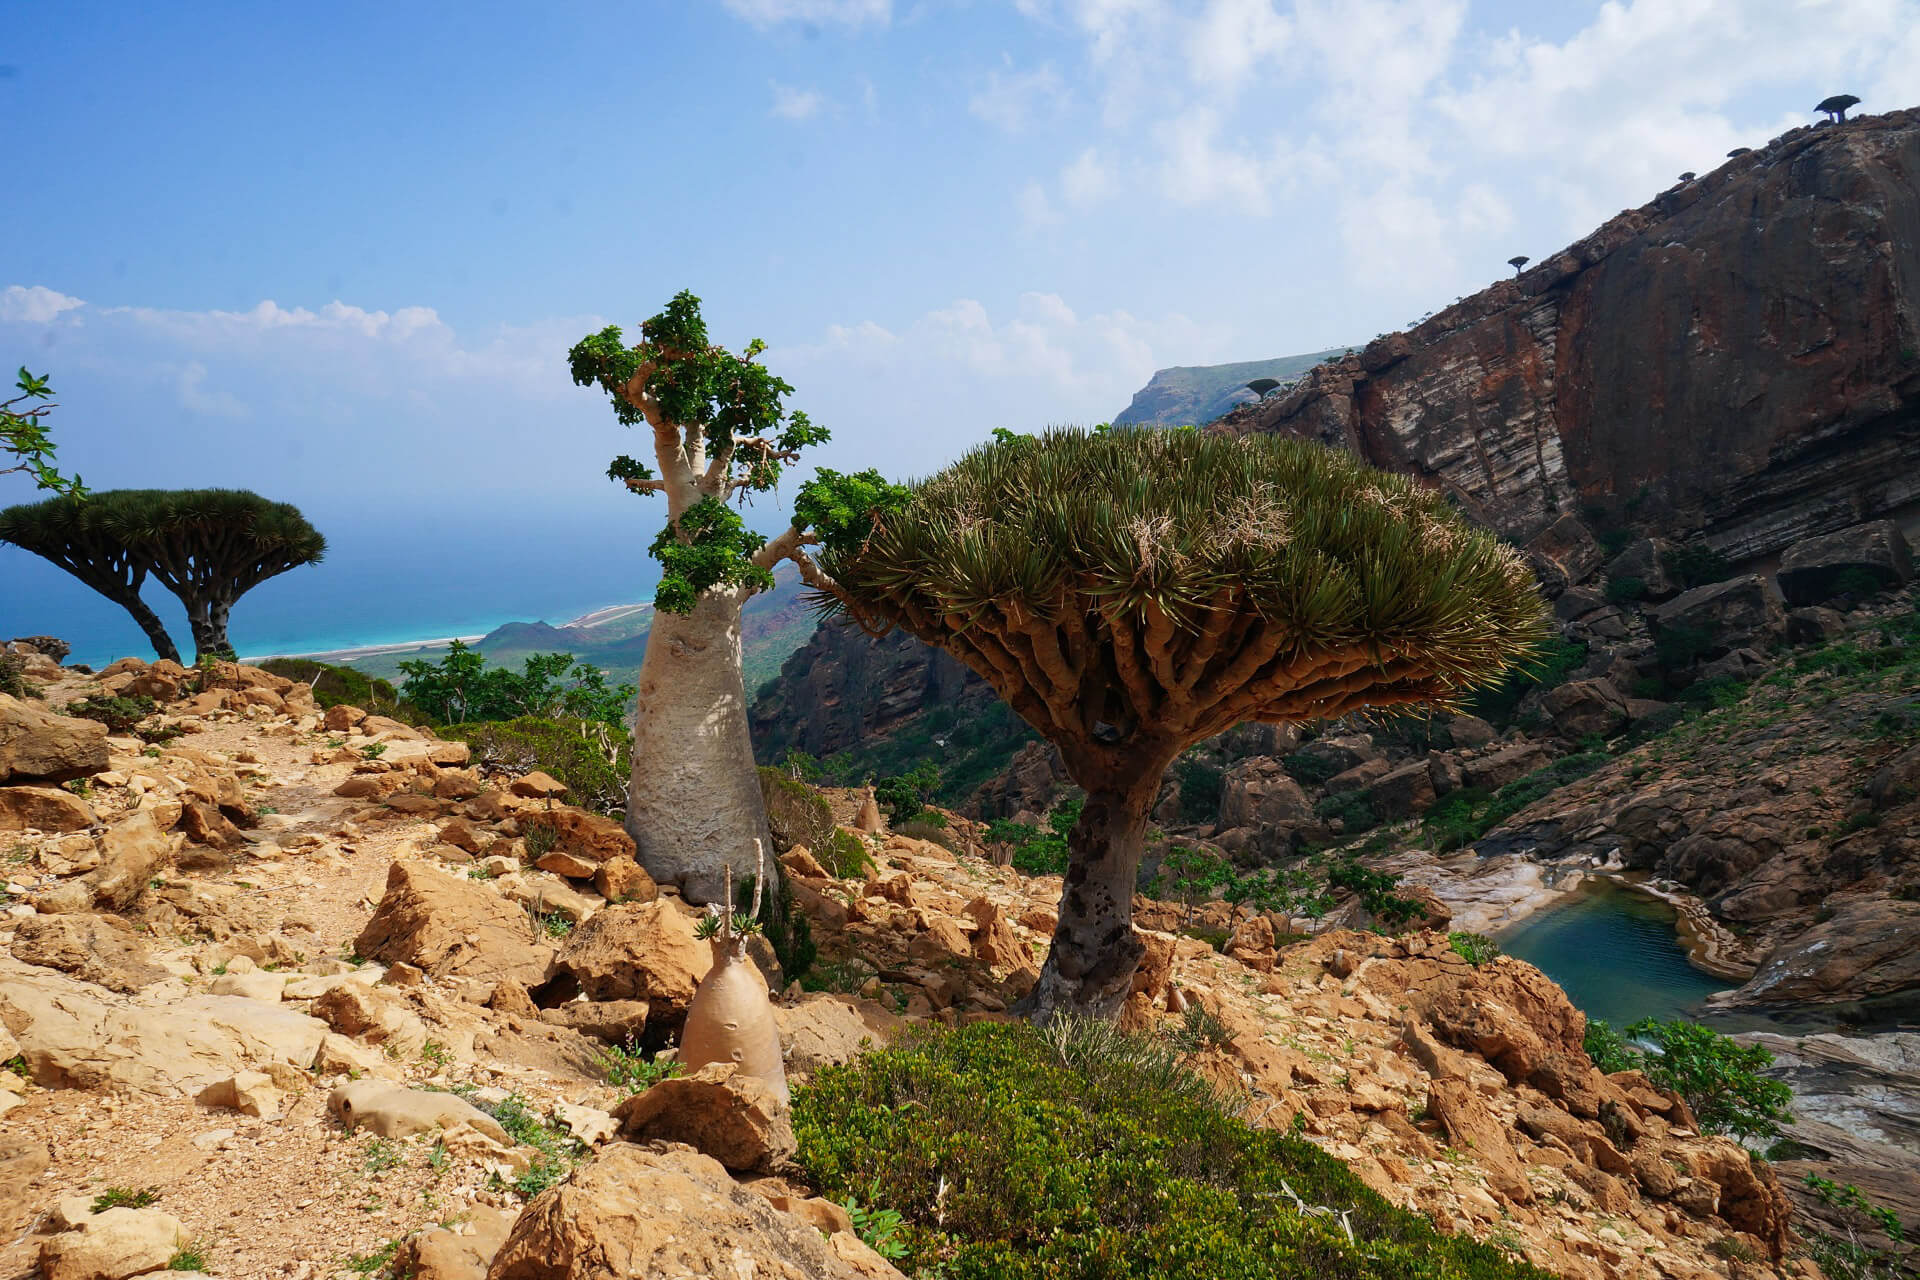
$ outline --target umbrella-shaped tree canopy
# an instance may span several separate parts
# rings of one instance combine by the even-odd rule
[[[1055,939],[1035,1011],[1065,1006],[1110,1013],[1123,995],[1140,950],[1130,931],[1131,894],[1149,810],[1165,768],[1184,748],[1244,721],[1300,721],[1395,705],[1443,704],[1496,679],[1542,636],[1543,608],[1526,565],[1491,533],[1467,525],[1437,493],[1316,444],[1264,435],[1121,429],[1000,437],[913,488],[907,507],[857,545],[829,546],[821,559],[869,626],[899,626],[977,670],[1024,719],[1055,743],[1089,800],[1069,842],[1073,857]]]

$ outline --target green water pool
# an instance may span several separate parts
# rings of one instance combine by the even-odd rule
[[[1505,953],[1537,966],[1563,988],[1577,1008],[1618,1028],[1646,1017],[1699,1019],[1704,999],[1735,984],[1692,967],[1675,936],[1675,912],[1664,903],[1601,878],[1589,878],[1578,891],[1529,916],[1496,938]]]

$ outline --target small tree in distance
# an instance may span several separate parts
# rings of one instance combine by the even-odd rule
[[[1132,901],[1148,820],[1165,768],[1188,747],[1246,721],[1295,722],[1396,705],[1445,703],[1495,680],[1544,636],[1543,609],[1528,568],[1490,533],[1467,526],[1438,494],[1322,446],[1271,436],[1112,428],[1106,432],[1052,431],[1038,438],[1004,434],[913,489],[910,504],[858,544],[828,547],[821,560],[840,588],[827,607],[848,607],[940,646],[983,676],[1014,710],[1059,748],[1068,772],[1087,797],[1068,837],[1066,879],[1051,952],[1025,1010],[1042,1022],[1061,1010],[1110,1017],[1124,1000],[1143,949],[1131,926]]]
[[[1814,109],[1828,116],[1829,120],[1835,123],[1845,123],[1847,110],[1860,103],[1861,99],[1851,94],[1839,94],[1823,99]]]
[[[664,496],[668,519],[649,549],[663,568],[639,678],[626,825],[648,870],[658,881],[676,883],[691,902],[726,902],[726,866],[743,866],[743,853],[770,838],[747,726],[740,629],[741,607],[749,597],[773,586],[773,566],[790,559],[808,584],[831,595],[839,589],[806,550],[821,545],[850,552],[864,540],[879,515],[904,501],[904,492],[871,470],[847,477],[825,468],[800,488],[791,525],[770,541],[749,529],[729,501],[771,489],[804,449],[827,441],[829,432],[783,405],[792,388],[756,362],[765,345],[755,339],[738,355],[710,342],[697,297],[684,290],[641,326],[641,342],[629,348],[617,326],[586,337],[568,353],[573,381],[605,390],[622,425],[651,428],[653,466],[622,455],[606,473],[636,494]]]
[[[272,502],[246,490],[111,490],[85,498],[59,497],[0,511],[0,537],[55,563],[128,610],[150,639],[158,656],[179,661],[179,652],[157,616],[139,596],[149,575],[179,597],[186,610],[198,658],[232,658],[227,626],[232,605],[249,589],[270,577],[322,559],[326,541],[292,505]]]
[[[1518,255],[1508,260],[1508,265],[1513,267],[1517,276],[1521,273],[1522,269],[1527,265],[1530,259],[1527,255]]]

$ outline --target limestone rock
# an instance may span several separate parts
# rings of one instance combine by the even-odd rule
[[[256,1071],[243,1071],[206,1087],[196,1095],[196,1101],[206,1106],[235,1110],[247,1115],[270,1119],[279,1115],[284,1097],[270,1075]]]
[[[50,1165],[50,1154],[44,1143],[17,1135],[0,1135],[0,1216],[10,1216],[28,1200],[31,1183]]]
[[[510,786],[511,793],[524,798],[552,800],[564,794],[569,788],[543,771],[536,770],[514,780]]]
[[[654,1151],[625,1143],[612,1146],[566,1182],[534,1199],[522,1213],[488,1273],[489,1280],[619,1280],[642,1276],[700,1275],[795,1280],[901,1280],[897,1271],[862,1270],[836,1253],[813,1226],[774,1209],[765,1197],[735,1185],[718,1161],[685,1149]]]
[[[45,832],[67,832],[82,831],[93,825],[97,819],[87,802],[56,786],[46,785],[0,785],[0,832],[33,829]]]
[[[1859,577],[1883,588],[1904,585],[1912,576],[1912,551],[1899,526],[1889,518],[1850,527],[1796,542],[1783,552],[1776,582],[1790,605],[1818,605],[1838,594],[1848,577]]]
[[[639,1000],[569,1001],[537,1012],[539,1020],[553,1025],[567,1027],[580,1033],[616,1045],[638,1040],[644,1030],[649,1011],[648,1002]]]
[[[385,894],[354,944],[358,955],[413,964],[436,977],[452,976],[494,981],[510,978],[532,986],[546,979],[553,950],[536,942],[527,914],[482,885],[414,864],[396,862],[390,867]]]
[[[402,1138],[438,1130],[471,1129],[503,1146],[512,1146],[512,1140],[497,1120],[462,1099],[448,1093],[411,1089],[374,1080],[357,1080],[338,1085],[328,1099],[329,1112],[348,1130],[363,1128],[384,1138]]]
[[[89,886],[97,905],[111,911],[123,911],[148,890],[151,881],[172,856],[173,843],[150,812],[143,810],[115,824],[99,840],[101,863],[83,878]]]
[[[768,1081],[745,1073],[733,1063],[711,1063],[689,1076],[668,1078],[621,1103],[612,1114],[621,1125],[622,1136],[637,1141],[656,1139],[687,1143],[735,1171],[770,1172],[786,1162],[796,1149],[787,1103]]]
[[[507,1239],[514,1222],[512,1215],[477,1205],[458,1228],[435,1227],[410,1235],[396,1251],[390,1273],[413,1280],[485,1280],[490,1263]]]
[[[618,855],[600,863],[592,872],[594,888],[610,903],[644,902],[656,899],[659,895],[658,886],[632,856]]]
[[[146,942],[125,919],[110,915],[79,914],[30,917],[21,921],[14,933],[11,949],[15,958],[25,963],[57,969],[117,992],[130,993],[167,978],[167,972],[152,962]]]
[[[12,696],[0,692],[0,784],[35,782],[56,783],[90,776],[109,768],[106,726],[94,721],[53,714]]]
[[[1533,1192],[1506,1130],[1465,1080],[1443,1079],[1431,1082],[1428,1094],[1428,1108],[1445,1128],[1453,1145],[1469,1152],[1487,1173],[1489,1184],[1504,1198],[1523,1205],[1532,1202]]]
[[[571,976],[590,1000],[643,1000],[673,1016],[684,1012],[698,984],[712,964],[708,946],[694,937],[695,922],[662,899],[650,902],[607,907],[599,911],[570,935],[556,962],[556,970]]]
[[[91,1216],[71,1230],[48,1237],[41,1247],[40,1264],[43,1280],[116,1280],[162,1270],[188,1236],[179,1220],[160,1209],[116,1207]]]
[[[806,994],[796,1005],[774,1005],[774,1017],[790,1070],[811,1073],[825,1066],[846,1063],[867,1050],[884,1048],[906,1023],[879,1002],[823,992]]]
[[[606,817],[569,806],[553,806],[527,815],[521,819],[523,829],[542,825],[555,833],[554,849],[594,866],[619,857],[634,858],[636,848],[632,837],[616,822]],[[515,788],[529,779],[521,779]]]

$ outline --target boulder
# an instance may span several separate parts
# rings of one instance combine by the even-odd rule
[[[1538,743],[1522,742],[1480,758],[1462,762],[1462,772],[1467,785],[1490,790],[1496,789],[1550,763],[1551,755]]]
[[[108,769],[107,726],[95,721],[53,714],[6,694],[0,693],[0,784],[33,781],[56,783],[90,776]]]
[[[151,811],[142,810],[110,827],[99,841],[100,863],[83,878],[99,907],[113,911],[123,911],[148,890],[153,879],[167,864],[172,857],[174,841],[161,828]]]
[[[269,1119],[279,1116],[283,1101],[283,1094],[269,1074],[256,1071],[242,1071],[208,1086],[196,1095],[196,1101],[205,1106],[232,1110],[258,1118]]]
[[[594,887],[608,902],[615,904],[652,901],[659,896],[659,890],[652,878],[633,857],[623,855],[611,858],[596,867],[592,876]]]
[[[0,1136],[0,1220],[11,1220],[13,1215],[29,1201],[32,1183],[50,1165],[50,1152],[43,1142],[18,1135]]]
[[[1476,1163],[1485,1171],[1489,1187],[1507,1201],[1525,1205],[1533,1200],[1533,1191],[1525,1176],[1525,1168],[1514,1148],[1508,1130],[1476,1095],[1470,1082],[1460,1079],[1434,1079],[1429,1085],[1427,1108],[1446,1130],[1451,1147],[1471,1153]]]
[[[1583,581],[1599,568],[1606,554],[1579,517],[1568,514],[1561,516],[1532,537],[1526,544],[1527,559],[1535,569],[1544,590],[1554,596],[1569,586]]]
[[[720,1276],[782,1280],[902,1280],[889,1264],[849,1261],[813,1224],[776,1210],[766,1197],[736,1185],[720,1163],[696,1152],[679,1149],[651,1150],[623,1142],[609,1147],[565,1182],[534,1199],[521,1214],[488,1271],[489,1280],[616,1280],[644,1276]]]
[[[1786,618],[1786,639],[1793,645],[1812,645],[1828,643],[1845,635],[1847,627],[1844,615],[1833,609],[1818,606],[1790,609]]]
[[[1776,581],[1789,605],[1817,605],[1846,591],[1852,583],[1873,583],[1876,590],[1903,585],[1912,577],[1912,552],[1898,525],[1891,519],[1882,519],[1795,542],[1783,551]]]
[[[644,1000],[673,1017],[683,1014],[698,984],[711,966],[710,948],[695,937],[695,921],[664,900],[605,907],[570,935],[556,962],[556,970],[572,978],[590,1000]]]
[[[485,1280],[489,1265],[507,1239],[514,1221],[513,1215],[476,1205],[456,1227],[436,1226],[408,1236],[395,1252],[390,1274],[414,1280]]]
[[[1222,829],[1245,827],[1278,829],[1314,822],[1313,807],[1299,784],[1287,773],[1279,760],[1268,757],[1255,757],[1239,762],[1227,771],[1222,786],[1219,823]]]
[[[775,1004],[774,1017],[789,1071],[811,1073],[825,1066],[846,1063],[868,1050],[884,1048],[906,1023],[879,1002],[825,992],[809,993],[794,1005]]]
[[[389,869],[386,890],[371,919],[356,939],[355,949],[360,956],[413,964],[435,977],[457,976],[492,981],[509,978],[531,986],[546,980],[553,949],[536,942],[528,915],[483,885],[420,865],[396,861]]]
[[[1576,740],[1591,735],[1610,736],[1624,728],[1628,721],[1626,699],[1612,683],[1605,679],[1571,681],[1550,690],[1543,699],[1542,706],[1562,736]]]
[[[1496,735],[1492,724],[1479,717],[1463,713],[1453,715],[1447,719],[1445,726],[1451,745],[1456,748],[1474,748],[1484,746],[1491,742]]]
[[[188,1239],[181,1221],[160,1209],[116,1207],[88,1217],[73,1229],[49,1236],[41,1246],[39,1262],[42,1280],[117,1280],[161,1270]]]
[[[408,1088],[371,1079],[349,1080],[336,1087],[328,1100],[329,1112],[349,1131],[361,1128],[384,1138],[401,1138],[443,1130],[470,1129],[507,1148],[514,1142],[496,1119],[453,1094]]]
[[[271,1069],[274,1064],[305,1070],[313,1063],[328,1030],[324,1023],[289,1009],[232,996],[196,996],[166,1004],[140,1005],[64,975],[22,965],[8,957],[0,963],[0,1018],[17,1040],[33,1081],[45,1087],[144,1092],[161,1096],[191,1095],[246,1068]]]
[[[327,709],[323,721],[326,729],[336,733],[344,733],[354,729],[367,719],[367,712],[358,707],[343,703]]]
[[[528,815],[521,820],[523,831],[538,826],[548,827],[556,834],[552,850],[570,855],[592,867],[619,857],[633,858],[637,850],[634,841],[618,823],[606,817],[569,806],[555,806]],[[517,795],[521,785],[540,775],[530,775],[514,784]]]
[[[622,1044],[638,1040],[643,1032],[649,1012],[649,1004],[639,1000],[613,1000],[603,1001],[579,1000],[538,1011],[537,1017],[548,1024],[565,1027],[610,1044]]]
[[[1419,760],[1394,768],[1376,780],[1371,789],[1371,801],[1375,812],[1384,821],[1400,821],[1422,814],[1432,807],[1437,797],[1431,769],[1427,761]]]
[[[1677,589],[1665,567],[1666,557],[1676,549],[1673,543],[1661,538],[1640,538],[1630,543],[1605,566],[1607,579],[1614,584],[1632,578],[1642,583],[1644,599],[1663,600],[1675,594]]]
[[[1654,630],[1662,634],[1685,630],[1700,638],[1704,654],[1716,656],[1735,648],[1750,647],[1765,648],[1767,641],[1784,631],[1784,612],[1779,597],[1767,581],[1758,575],[1748,575],[1691,589],[1660,606],[1652,615]]]
[[[553,800],[566,793],[567,786],[543,771],[536,770],[514,780],[510,785],[511,794],[524,798]]]
[[[50,785],[0,785],[0,831],[36,830],[51,833],[82,831],[93,825],[97,819],[87,802],[58,787]]]
[[[786,1163],[796,1150],[788,1103],[774,1085],[759,1076],[747,1075],[736,1063],[710,1063],[689,1076],[668,1078],[620,1103],[612,1113],[623,1137],[633,1141],[662,1140],[687,1143],[736,1172],[770,1172]]]
[[[130,993],[169,977],[166,971],[152,962],[145,940],[126,920],[114,915],[78,914],[70,915],[40,915],[21,920],[14,933],[11,948],[14,957],[27,964],[56,969],[117,992]]]

